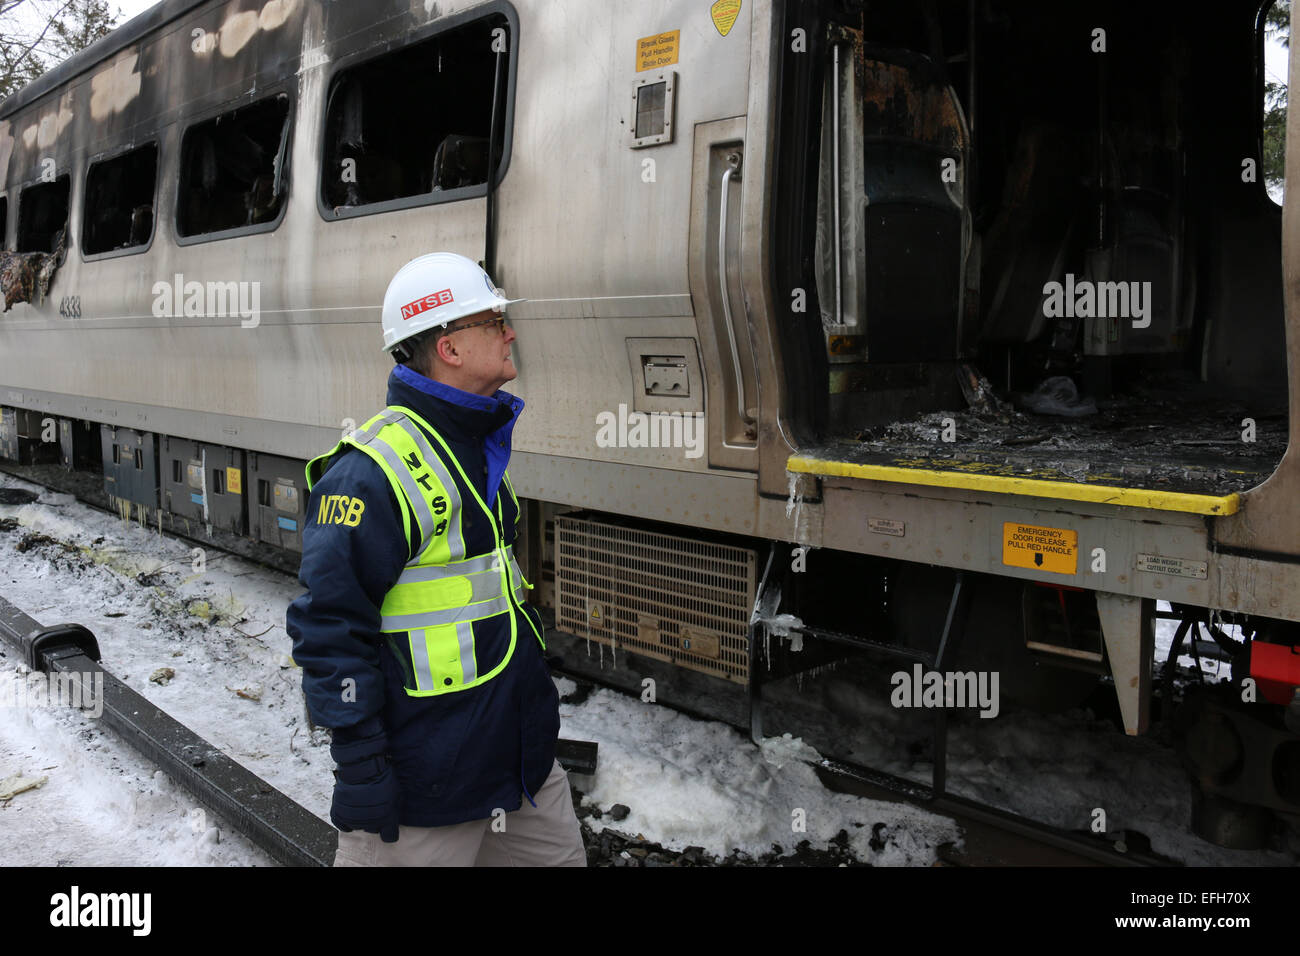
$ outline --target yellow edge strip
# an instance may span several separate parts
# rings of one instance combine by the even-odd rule
[[[791,456],[786,464],[788,472],[974,490],[997,493],[1089,502],[1208,515],[1228,515],[1236,513],[1240,506],[1240,494],[1234,493],[1224,496],[1202,495],[1038,479],[855,463]]]

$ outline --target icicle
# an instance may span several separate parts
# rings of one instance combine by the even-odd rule
[[[794,474],[789,474],[788,489],[788,497],[785,514],[787,518],[791,517],[792,512],[802,503],[802,496],[797,494],[798,477]]]

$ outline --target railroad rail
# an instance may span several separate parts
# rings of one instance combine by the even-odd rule
[[[31,670],[69,676],[83,701],[102,688],[103,721],[124,740],[216,814],[279,863],[291,866],[331,866],[337,843],[337,830],[229,757],[100,667],[96,637],[82,625],[64,624],[46,628],[0,596],[0,638],[11,644]]]

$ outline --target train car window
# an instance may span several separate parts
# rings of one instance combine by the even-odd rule
[[[494,147],[498,164],[504,151],[504,94],[494,92],[497,76],[504,78],[510,40],[507,18],[496,14],[437,34],[422,41],[339,72],[333,80],[327,102],[321,185],[322,204],[337,214],[346,209],[421,196],[431,201],[461,197],[449,191],[487,183],[489,136],[493,107],[497,102],[498,132]]]
[[[278,218],[287,193],[287,156],[289,97],[283,93],[189,127],[183,137],[177,211],[177,229],[180,236],[192,236],[272,222]]]
[[[158,155],[157,145],[152,143],[111,159],[92,164],[87,174],[82,253],[89,255],[148,245],[153,231],[155,190]]]
[[[16,251],[54,253],[56,245],[64,244],[64,233],[68,219],[70,187],[70,177],[66,174],[52,182],[40,183],[24,188],[20,195]]]
[[[1282,203],[1285,178],[1285,157],[1288,78],[1288,59],[1291,3],[1287,0],[1278,0],[1267,7],[1262,18],[1263,47],[1261,64],[1263,76],[1262,91],[1262,178],[1268,195],[1277,205]]]
[[[8,244],[7,226],[8,218],[7,197],[0,197],[0,249],[8,249]]]

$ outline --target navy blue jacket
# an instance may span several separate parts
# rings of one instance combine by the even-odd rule
[[[510,812],[521,807],[521,793],[535,795],[552,769],[559,730],[558,697],[541,649],[527,621],[517,619],[518,637],[511,661],[499,675],[475,688],[429,698],[406,695],[397,659],[379,631],[381,604],[408,559],[400,509],[405,508],[417,536],[419,523],[395,495],[383,471],[367,456],[345,445],[313,487],[308,504],[299,581],[308,589],[288,609],[286,621],[313,721],[334,729],[336,743],[385,732],[402,795],[400,823],[411,826],[439,826],[490,817],[496,808]],[[439,431],[489,507],[500,491],[505,505],[511,498],[500,481],[509,455],[511,431],[524,402],[500,390],[490,399],[445,386],[398,365],[389,378],[387,404],[408,407]],[[364,501],[361,521],[353,527],[337,521],[317,524],[319,495],[344,495]],[[536,610],[524,605],[539,634],[543,625]],[[514,521],[503,528],[506,545],[514,542]]]

